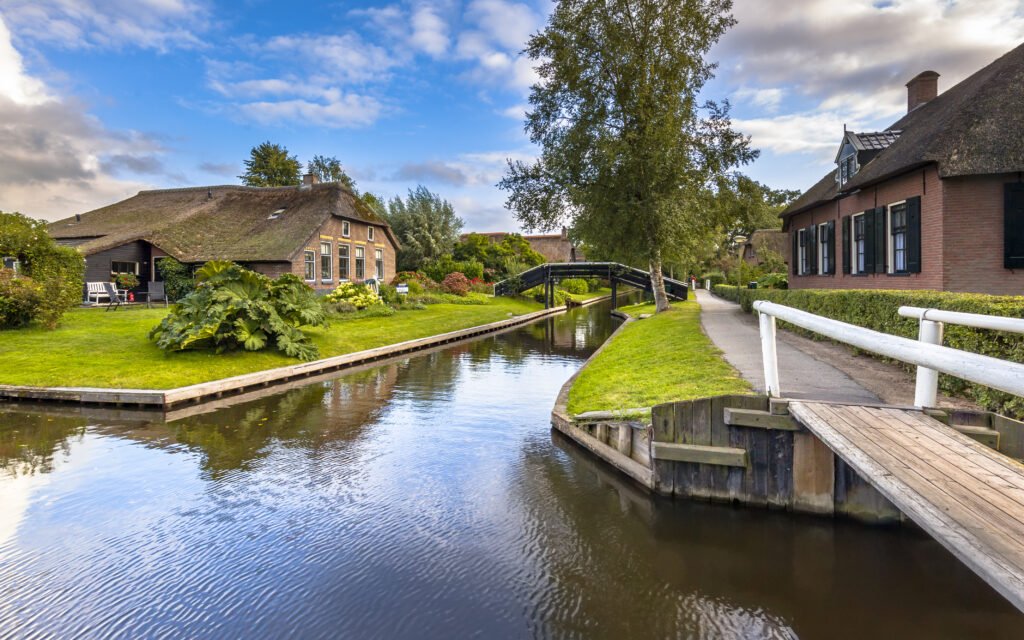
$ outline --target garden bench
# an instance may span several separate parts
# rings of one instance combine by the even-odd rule
[[[105,286],[111,283],[101,282],[86,282],[86,302],[94,302],[98,304],[100,302],[100,298],[105,298],[109,303],[109,295]]]

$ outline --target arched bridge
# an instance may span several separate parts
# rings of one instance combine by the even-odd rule
[[[617,292],[617,284],[621,283],[653,293],[653,288],[649,272],[634,267],[612,262],[571,262],[567,263],[547,263],[539,265],[521,273],[518,277],[506,279],[495,284],[495,295],[513,295],[542,284],[545,284],[545,307],[550,306],[553,300],[555,282],[568,278],[600,278],[609,280],[611,284],[613,301]],[[686,300],[688,296],[688,286],[683,282],[666,277],[664,279],[666,292],[669,297],[680,300]]]

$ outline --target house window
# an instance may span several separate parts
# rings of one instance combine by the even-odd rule
[[[367,228],[367,233],[368,241],[374,241],[375,235],[375,228],[371,226]]]
[[[348,238],[346,237],[350,237],[350,222],[346,220],[342,220],[342,236]]]
[[[321,271],[321,280],[327,282],[331,281],[333,277],[333,268],[332,264],[333,260],[333,247],[331,242],[321,241],[320,245]]]
[[[853,176],[857,171],[857,161],[855,152],[840,159],[839,164],[839,181],[841,185],[845,185]]]
[[[363,280],[365,277],[365,261],[364,248],[358,245],[355,249],[355,276],[356,280]]]
[[[798,275],[805,275],[810,273],[809,246],[809,229],[800,229],[798,232],[798,246],[799,250],[798,259]]]
[[[375,252],[375,278],[378,280],[382,280],[384,276],[384,267],[383,250],[377,249]]]
[[[906,203],[898,203],[889,207],[889,218],[888,222],[889,232],[891,238],[889,259],[890,273],[908,273],[907,254],[907,239],[908,231],[907,208]]]
[[[852,221],[853,228],[852,249],[852,253],[854,257],[852,268],[852,273],[857,274],[865,272],[866,266],[866,221],[864,213],[853,216]]]
[[[111,264],[111,274],[131,274],[138,275],[138,269],[139,265],[138,262],[112,261]]]
[[[315,252],[311,250],[304,250],[304,277],[306,281],[315,281]]]
[[[817,272],[820,274],[826,274],[830,272],[831,249],[830,238],[830,225],[826,224],[822,224],[817,227],[818,243],[817,258],[818,256]]]
[[[350,256],[350,245],[346,244],[339,244],[339,280],[349,280]]]

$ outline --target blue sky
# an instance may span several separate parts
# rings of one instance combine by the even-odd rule
[[[148,188],[235,183],[250,148],[266,139],[282,144],[304,161],[316,153],[338,156],[361,188],[389,197],[422,183],[452,201],[470,231],[517,228],[496,186],[508,158],[528,158],[535,153],[522,131],[522,114],[534,75],[529,61],[519,54],[529,34],[541,28],[553,4],[545,0],[419,0],[408,2],[275,2],[268,0],[0,0],[0,208],[53,219],[99,207]],[[785,2],[737,0],[734,11],[739,23],[711,53],[721,66],[706,97],[732,100],[736,127],[752,136],[763,156],[745,172],[775,187],[805,189],[827,171],[845,122],[853,130],[883,129],[905,110],[905,82],[922,69],[940,72],[940,91],[1024,41],[1021,0],[891,0],[789,0]]]

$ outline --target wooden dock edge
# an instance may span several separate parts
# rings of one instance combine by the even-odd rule
[[[167,410],[191,403],[201,402],[299,380],[304,380],[318,374],[331,373],[485,335],[504,332],[546,317],[567,312],[567,306],[544,309],[499,321],[352,353],[225,378],[172,389],[120,389],[89,387],[39,387],[16,385],[0,385],[0,401],[13,400],[157,408]],[[586,301],[585,305],[601,303],[607,296]]]

